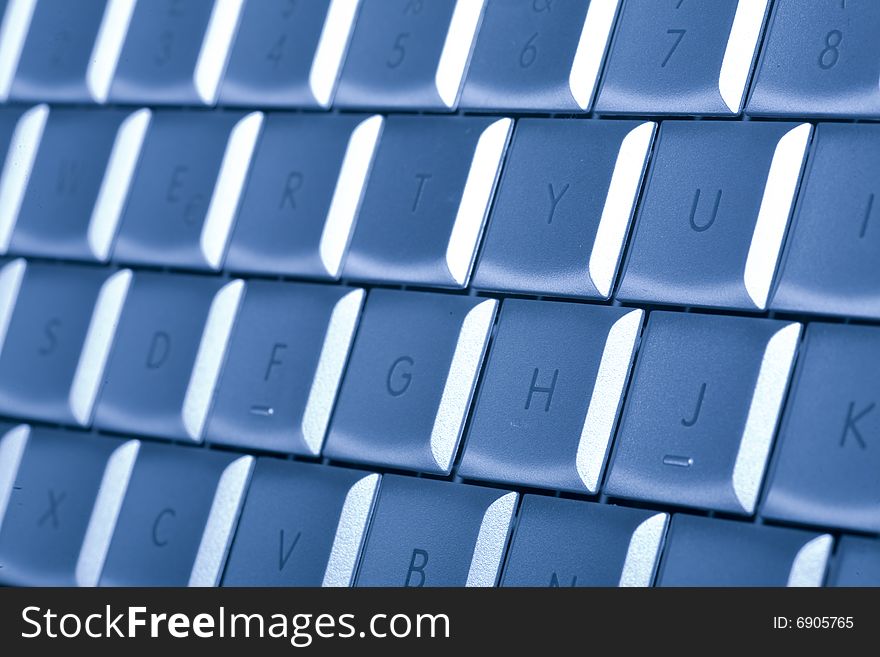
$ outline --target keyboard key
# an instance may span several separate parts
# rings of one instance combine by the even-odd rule
[[[473,281],[473,287],[497,291],[607,299],[610,295],[651,147],[655,124],[651,122],[520,119],[514,134]]]
[[[153,0],[149,2],[136,2],[133,9],[119,9],[119,22],[128,27],[110,88],[110,101],[117,103],[137,103],[167,105],[214,104],[244,0]]]
[[[829,577],[829,586],[880,586],[880,540],[848,536],[844,536],[839,540],[835,566],[831,570]]]
[[[484,0],[362,0],[357,20],[339,83],[335,105],[347,108],[398,108],[436,110],[453,110],[456,106],[476,33],[482,16]]]
[[[446,474],[451,470],[493,321],[497,303],[494,299],[373,289],[369,295],[342,386],[324,451],[325,456],[359,463],[376,464]]]
[[[220,103],[230,105],[285,107],[307,107],[328,108],[331,102],[359,5],[359,0],[311,0],[307,2],[292,0],[250,0],[244,7],[220,91]]]
[[[89,72],[93,66],[92,61],[96,53],[94,48],[105,13],[106,0],[38,0],[35,4],[10,91],[10,97],[16,100],[73,103],[88,103],[96,99],[90,86]]]
[[[667,514],[527,494],[523,500],[518,522],[509,550],[501,586],[561,587],[612,586],[648,587],[653,581],[668,520]]]
[[[120,319],[113,350],[105,372],[103,390],[96,410],[95,423],[100,429],[200,442],[244,286],[244,281],[140,272],[135,275]]]
[[[118,221],[150,117],[150,110],[142,109],[130,113],[119,110],[104,110],[58,109],[52,111],[46,125],[15,223],[9,250],[18,254],[86,260],[106,261],[110,252]]]
[[[4,102],[8,99],[10,90],[34,13],[36,2],[32,0],[0,0],[0,102]]]
[[[458,475],[479,479],[596,494],[615,426],[641,326],[642,310],[508,299],[504,303],[471,423],[467,442]]]
[[[256,464],[234,542],[231,548],[223,582],[224,586],[352,586],[380,480],[380,475],[329,467],[271,459],[259,459]]]
[[[236,322],[206,435],[209,441],[262,450],[282,451],[314,456],[320,453],[358,320],[364,291],[347,287],[253,281],[249,285]]]
[[[116,517],[139,446],[138,440],[125,441],[44,429],[31,429],[25,424],[0,435],[0,583],[16,586],[95,586],[108,549]]]
[[[837,0],[821,0],[806,4],[790,0],[776,0],[747,108],[748,114],[758,116],[835,116],[845,118],[876,118],[880,112],[880,90],[878,86],[878,44],[876,36],[880,28],[880,5],[869,1]]]
[[[460,104],[462,108],[517,111],[581,111],[589,109],[617,10],[618,0],[578,0],[559,4],[541,0],[530,2],[511,2],[507,0],[489,0],[476,42]]]
[[[601,113],[736,115],[741,111],[768,4],[767,0],[717,0],[710,4],[677,0],[626,0],[621,10],[614,39],[611,45],[595,110]]]
[[[517,501],[517,493],[418,478],[386,475],[383,480],[357,579],[357,586],[459,586],[490,587],[496,585]]]
[[[480,236],[487,215],[512,124],[510,119],[468,117],[442,118],[395,116],[387,120],[374,162],[344,269],[344,277],[365,281],[407,283],[461,288],[467,285]]]
[[[116,243],[114,258],[123,262],[216,270],[221,269],[229,237],[254,148],[260,132],[262,117],[260,111],[244,115],[234,113],[157,112],[153,117],[126,206]]]
[[[832,325],[814,323],[809,326],[778,441],[776,462],[771,472],[769,490],[761,512],[765,517],[876,533],[880,532],[880,478],[876,475],[880,469],[877,438],[880,434],[880,374],[876,365],[880,360],[880,329],[872,327]]]
[[[621,300],[756,310],[765,309],[811,133],[810,124],[739,122],[665,122],[660,131],[651,170],[637,220],[625,270],[617,295]]]
[[[188,449],[144,443],[140,449],[121,508],[100,580],[101,586],[215,586],[219,583],[253,466],[253,457],[200,449]]]
[[[236,271],[265,273],[325,279],[338,279],[383,124],[382,116],[269,114],[266,119],[263,135],[253,157],[253,167],[243,195],[226,261],[227,268]]]
[[[753,514],[799,340],[801,324],[779,321],[715,315],[651,312],[621,421],[605,490],[606,495],[744,514]]]
[[[880,319],[880,269],[876,266],[880,258],[880,196],[877,180],[880,175],[880,126],[852,124],[820,124],[816,131],[813,148],[783,258],[771,307],[776,310],[830,314]]]
[[[670,524],[663,558],[658,576],[658,586],[690,586],[705,587],[764,586],[815,587],[822,586],[833,540],[829,534],[818,535],[804,531],[675,514]]]
[[[0,271],[0,294],[7,302],[0,312],[0,414],[55,423],[85,426],[90,424],[94,405],[131,276],[128,270],[112,272],[103,269],[43,264],[26,264],[22,258],[6,264]]]
[[[7,252],[34,163],[49,113],[48,105],[42,104],[24,110],[20,108],[4,107],[0,108],[0,151],[5,157],[0,177],[0,255]]]

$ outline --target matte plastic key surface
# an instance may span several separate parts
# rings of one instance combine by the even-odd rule
[[[495,299],[373,289],[368,298],[334,413],[324,452],[329,458],[448,474],[456,453],[497,306]]]
[[[876,118],[880,115],[880,42],[876,39],[880,26],[880,5],[870,0],[818,0],[806,3],[795,0],[776,0],[768,28],[746,111],[753,116]]]
[[[226,261],[227,268],[236,271],[256,272],[335,280],[340,275],[383,124],[382,116],[283,114],[269,114],[266,119],[262,137],[254,153],[252,167],[242,198]]]
[[[359,0],[249,0],[244,7],[222,83],[219,102],[224,105],[327,108],[331,103],[359,6]]]
[[[473,278],[473,287],[498,291],[605,299],[610,296],[649,155],[656,125],[652,122],[521,119],[517,124],[500,181],[479,260]]]
[[[248,286],[229,344],[227,357],[206,433],[207,441],[256,449],[290,452],[313,456],[320,453],[360,313],[365,291],[353,288],[252,281]]]
[[[648,587],[652,584],[669,518],[668,514],[533,495],[528,495],[523,498],[516,529],[511,542],[501,582],[501,586],[569,587],[608,586]]]
[[[220,581],[253,466],[253,457],[199,449],[188,449],[144,442],[140,449],[119,514],[100,580],[100,586],[216,586]]]
[[[362,0],[336,94],[335,105],[346,108],[370,108],[448,110],[455,109],[475,38],[481,19],[485,0]]]
[[[474,48],[460,104],[462,108],[519,111],[581,111],[589,109],[616,16],[618,0],[569,0],[565,2],[489,0]]]
[[[829,314],[880,319],[880,219],[880,126],[861,124],[825,124],[817,126],[814,142],[779,272],[771,307],[776,310]]]
[[[661,127],[617,296],[621,300],[756,310],[765,310],[811,134],[811,124],[743,122],[667,122]]]
[[[251,159],[261,129],[262,115],[259,111],[246,114],[234,112],[197,113],[193,112],[165,111],[153,115],[121,221],[113,258],[123,262],[215,270],[221,267]]]
[[[107,430],[198,442],[202,440],[203,432],[231,331],[244,290],[244,282],[240,280],[225,281],[219,278],[179,276],[139,271],[134,277],[120,320],[104,379],[95,419],[96,426]]]
[[[0,107],[0,155],[4,160],[0,171],[0,254],[6,254],[25,194],[48,117],[49,109],[47,105],[41,104],[27,108],[13,107]]]
[[[99,110],[65,109],[53,109],[46,123],[11,237],[9,251],[16,254],[84,260],[106,260],[112,245],[121,203],[125,196],[146,125],[149,121],[149,111]]]
[[[95,46],[105,14],[107,0],[38,0],[35,4],[10,91],[10,96],[13,100],[76,103],[94,102],[99,91],[94,88],[93,79],[97,53]]]
[[[466,477],[578,492],[597,493],[640,330],[642,310],[508,299],[503,303],[498,326],[478,396],[458,474]]]
[[[880,456],[877,451],[880,434],[880,374],[876,365],[880,360],[880,329],[875,327],[835,325],[812,323],[808,328],[777,442],[775,461],[770,473],[768,490],[762,509],[762,516],[806,524],[880,533]]]
[[[461,288],[467,285],[480,236],[488,213],[512,124],[508,118],[395,116],[386,121],[362,202],[343,273],[345,278],[378,282],[408,283]]]
[[[112,271],[86,267],[43,264],[28,264],[21,258],[0,265],[0,409],[2,415],[62,424],[88,426],[131,275],[128,270]]]
[[[715,315],[654,312],[649,317],[615,443],[615,448],[604,490],[607,495],[746,514],[753,514],[798,344],[801,327],[799,323]]]
[[[128,28],[115,68],[108,99],[115,103],[137,103],[167,105],[211,105],[215,103],[220,82],[238,22],[244,0],[150,0],[146,2],[129,3],[119,8],[118,29]]]
[[[490,587],[495,585],[500,571],[518,495],[514,492],[387,474],[383,479],[357,578],[357,586],[395,586],[399,587],[454,586]]]
[[[617,22],[617,28],[609,51],[595,108],[598,113],[647,114],[686,114],[735,115],[740,112],[760,40],[765,16],[769,4],[768,0],[717,0],[707,3],[690,0],[624,0]]]
[[[870,586],[875,587],[880,586],[880,540],[850,536],[844,536],[839,540],[835,564],[832,568],[828,580],[828,586]]]
[[[657,581],[658,586],[727,587],[755,586],[762,587],[822,587],[833,542],[831,535],[814,533],[798,530],[676,514],[671,521]]]
[[[353,582],[380,481],[379,474],[264,458],[257,460],[222,582],[224,586],[349,586]]]
[[[128,478],[138,451],[138,440],[126,441],[19,425],[0,434],[0,583],[16,586],[96,586],[115,524],[115,511],[121,504]]]

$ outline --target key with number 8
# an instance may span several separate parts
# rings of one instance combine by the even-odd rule
[[[809,3],[780,0],[775,5],[747,109],[748,114],[756,116],[819,116],[876,117],[880,112],[880,88],[877,83],[880,72],[880,42],[876,39],[880,28],[880,4],[867,0],[825,0]]]

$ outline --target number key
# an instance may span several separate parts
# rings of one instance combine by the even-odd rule
[[[403,108],[445,110],[455,108],[466,70],[468,58],[483,10],[485,0],[363,0],[337,93],[337,104],[343,107],[374,108]]]
[[[475,47],[461,103],[465,108],[547,111],[579,111],[588,109],[616,13],[618,0],[581,0],[562,3],[545,0],[532,0],[512,2],[494,0],[488,4]]]
[[[746,112],[756,116],[831,116],[876,117],[880,111],[880,91],[877,81],[880,76],[880,41],[876,38],[880,28],[880,4],[869,0],[824,0],[807,4],[788,0],[780,0],[775,5],[763,51],[756,73],[754,86]]]
[[[691,0],[627,0],[622,9],[596,105],[597,112],[611,114],[688,114],[735,115],[740,112],[768,5],[767,0],[717,0],[711,3],[702,3]]]
[[[220,94],[220,102],[228,105],[289,107],[293,106],[326,107],[331,102],[337,79],[359,4],[359,0],[258,0],[245,5]]]

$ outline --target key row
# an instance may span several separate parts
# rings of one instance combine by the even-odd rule
[[[28,101],[215,105],[266,107],[342,108],[572,112],[595,111],[605,114],[676,114],[737,115],[743,109],[754,69],[753,89],[745,111],[754,116],[833,116],[880,117],[876,33],[880,26],[880,8],[869,2],[776,0],[771,11],[769,0],[718,0],[709,6],[689,0],[410,0],[83,0],[7,0],[1,3],[0,98]]]
[[[799,530],[664,513],[533,495],[524,496],[515,522],[519,494],[498,489],[225,453],[18,426],[6,428],[0,442],[0,581],[11,585],[158,586],[519,586],[651,586],[686,586],[822,586],[834,544],[831,536]],[[844,536],[827,583],[840,586],[880,584],[880,540]]]
[[[479,117],[327,116],[248,113],[53,109],[41,105],[28,109],[0,108],[0,150],[8,153],[0,179],[0,251],[18,255],[311,278],[475,289],[498,292],[752,310],[770,309],[880,319],[880,240],[874,201],[880,169],[880,126],[770,122],[654,122],[532,119],[511,120]]]
[[[405,291],[263,281],[249,281],[26,262],[18,258],[0,268],[0,415],[112,432],[334,459],[344,462],[446,475],[454,470],[466,479],[655,502],[743,515],[755,514],[811,525],[879,532],[876,438],[880,433],[877,403],[880,327],[812,323],[801,342],[802,325],[780,320],[655,311],[646,319],[641,309],[516,299],[499,302],[492,298]],[[798,350],[801,358],[783,409]],[[771,460],[778,424],[780,441]]]

